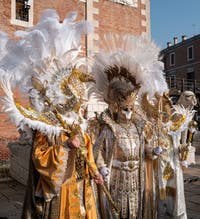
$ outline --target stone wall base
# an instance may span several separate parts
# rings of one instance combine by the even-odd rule
[[[9,146],[11,155],[10,160],[10,176],[19,182],[24,185],[28,185],[27,184],[29,169],[29,162],[31,149],[31,145],[21,145],[17,142],[13,142],[15,143],[9,143],[8,146]]]

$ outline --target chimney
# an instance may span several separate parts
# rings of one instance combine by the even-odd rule
[[[167,47],[170,47],[172,45],[171,42],[167,42]]]
[[[182,36],[182,41],[185,41],[187,38],[187,36],[185,35]]]
[[[174,44],[175,46],[178,42],[178,38],[176,37],[172,38],[174,39]]]

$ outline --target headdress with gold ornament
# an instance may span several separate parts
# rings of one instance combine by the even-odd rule
[[[50,136],[58,136],[63,128],[62,123],[71,124],[78,121],[80,118],[78,111],[80,106],[87,98],[86,91],[86,86],[85,82],[93,81],[92,77],[86,72],[85,58],[80,57],[81,48],[80,45],[81,34],[85,34],[91,30],[91,25],[85,21],[75,22],[76,17],[76,13],[70,13],[68,17],[61,23],[57,14],[54,10],[45,10],[37,25],[25,31],[19,31],[15,32],[16,36],[21,38],[21,40],[14,42],[9,37],[2,33],[0,35],[0,39],[3,43],[4,47],[3,54],[0,58],[1,81],[1,85],[6,95],[3,99],[4,110],[9,113],[10,118],[21,130],[25,126],[38,130]],[[20,88],[21,94],[29,99],[31,108],[25,108],[13,98],[12,87]],[[62,117],[63,112],[68,113],[68,116]]]
[[[106,102],[115,101],[115,91],[124,90],[122,93],[127,96],[128,92],[134,99],[137,93],[139,97],[146,92],[152,98],[156,92],[162,94],[168,90],[167,84],[164,77],[163,72],[163,63],[159,59],[159,53],[160,49],[151,41],[147,38],[142,36],[134,36],[128,35],[122,36],[110,34],[110,35],[105,36],[102,44],[103,50],[95,54],[93,70],[92,71],[95,77],[97,90],[101,93],[105,101]],[[120,98],[118,94],[116,98]]]

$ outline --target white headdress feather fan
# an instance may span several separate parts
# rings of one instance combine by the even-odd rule
[[[52,137],[55,136],[59,136],[62,130],[62,128],[57,126],[50,125],[44,122],[41,122],[39,118],[41,116],[37,112],[23,108],[22,106],[18,106],[13,97],[13,93],[11,89],[11,86],[9,82],[9,79],[1,79],[1,86],[4,91],[6,95],[6,96],[2,98],[2,102],[3,106],[2,110],[10,115],[9,116],[9,117],[12,122],[19,128],[17,129],[24,129],[24,126],[28,126],[28,127],[33,129],[34,130],[38,130],[42,133],[48,135]],[[20,112],[19,108],[20,108],[26,113],[26,117]]]
[[[137,37],[128,35],[122,36],[110,34],[110,35],[105,36],[101,44],[104,50],[100,52],[95,54],[94,61],[93,73],[95,77],[96,81],[96,85],[99,92],[103,92],[105,101],[108,92],[109,82],[105,71],[107,68],[117,66],[118,69],[125,68],[130,75],[135,78],[137,84],[142,85],[139,91],[139,95],[147,92],[150,97],[153,97],[156,92],[162,93],[168,91],[167,84],[163,75],[163,64],[158,60],[159,54],[160,49],[152,42],[148,39],[141,36]]]
[[[0,58],[0,73],[1,85],[6,95],[3,99],[4,111],[8,112],[12,121],[19,127],[23,129],[26,125],[31,128],[39,131],[50,136],[58,136],[63,128],[59,125],[51,124],[42,117],[46,115],[46,110],[53,112],[56,109],[62,110],[63,105],[68,106],[67,110],[71,117],[61,118],[67,123],[77,122],[79,117],[76,111],[81,103],[84,99],[84,92],[86,89],[83,83],[93,80],[90,76],[82,71],[81,66],[85,67],[85,58],[80,57],[81,48],[80,43],[81,35],[87,33],[92,30],[92,25],[86,21],[75,21],[76,17],[76,13],[71,13],[61,24],[58,14],[53,10],[45,10],[37,25],[24,31],[19,31],[15,32],[16,36],[22,38],[9,46],[1,46],[1,49],[4,55]],[[27,109],[15,102],[11,87],[18,86],[20,90],[26,94],[30,101],[32,109]],[[0,42],[4,42],[4,45],[10,40],[5,34],[0,34]]]
[[[189,124],[192,120],[194,116],[195,112],[195,110],[192,110],[179,105],[173,105],[173,112],[171,116],[173,118],[174,115],[175,117],[180,115],[182,119],[182,122],[180,122],[178,129],[174,129],[172,128],[173,126],[173,121],[168,121],[170,122],[165,125],[167,126],[169,130],[169,134],[172,135],[177,135],[175,134],[180,133],[185,130],[188,129],[189,125]]]

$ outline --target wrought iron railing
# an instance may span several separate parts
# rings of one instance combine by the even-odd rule
[[[170,90],[170,92],[175,94],[176,93],[178,94],[186,90],[190,90],[197,94],[198,92],[200,95],[200,81],[187,79],[182,78],[166,77],[167,82]]]

